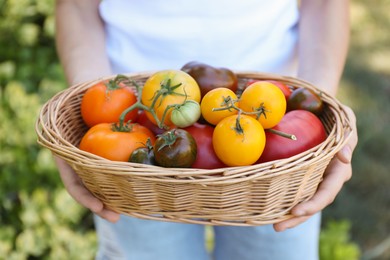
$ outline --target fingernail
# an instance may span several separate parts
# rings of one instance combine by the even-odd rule
[[[280,227],[277,231],[278,232],[282,232],[289,228],[288,226],[282,226],[284,227]]]

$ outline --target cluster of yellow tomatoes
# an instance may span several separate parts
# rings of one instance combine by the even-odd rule
[[[203,98],[201,104],[202,115],[207,122],[216,126],[214,131],[213,140],[213,147],[218,157],[226,164],[232,166],[249,165],[255,163],[260,157],[265,147],[266,139],[264,129],[275,127],[283,117],[286,111],[286,100],[282,91],[275,85],[266,81],[259,81],[253,83],[246,87],[239,99],[232,90],[225,88],[219,88],[209,91]]]

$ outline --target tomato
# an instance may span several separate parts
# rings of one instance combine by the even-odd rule
[[[298,140],[292,140],[267,131],[266,136],[267,142],[263,153],[258,162],[265,162],[290,157],[310,149],[323,142],[327,136],[324,126],[317,116],[308,111],[302,110],[293,110],[292,112],[287,112],[279,124],[272,129],[275,129],[287,133],[295,135]]]
[[[151,142],[150,139],[149,139],[145,146],[135,149],[131,154],[130,159],[129,157],[129,162],[139,163],[151,165],[155,165],[157,163],[155,163],[153,147]]]
[[[114,79],[109,81],[103,81],[92,86],[86,91],[82,98],[81,105],[81,114],[83,119],[87,126],[91,127],[100,123],[113,123],[118,122],[121,114],[124,110],[137,102],[137,98],[133,89]],[[138,113],[136,108],[126,115],[125,122],[130,120],[134,121]]]
[[[138,124],[131,124],[124,128],[127,129],[118,129],[117,124],[106,123],[102,123],[94,126],[88,130],[81,140],[79,148],[84,151],[94,154],[113,161],[123,161],[127,162],[129,159],[131,154],[136,148],[144,146],[149,138],[153,144],[155,140],[154,135],[146,128]]]
[[[213,89],[222,87],[231,89],[234,92],[236,92],[238,88],[238,79],[235,73],[229,69],[225,68],[218,68],[199,62],[193,61],[184,65],[181,69],[186,72],[194,78],[198,84],[201,90],[201,95],[202,97],[208,92]]]
[[[213,148],[212,139],[214,128],[213,126],[205,124],[196,123],[189,127],[184,129],[191,134],[194,138],[196,142],[197,146],[197,154],[195,162],[192,165],[193,168],[208,169],[222,168],[226,166],[216,155]]]
[[[182,104],[187,100],[193,100],[199,103],[200,101],[200,90],[198,85],[194,79],[188,74],[179,70],[162,70],[164,71],[159,71],[149,77],[146,81],[142,89],[141,102],[146,106],[154,109],[157,117],[159,121],[162,121],[165,112],[163,124],[167,126],[172,126],[171,115],[172,108],[167,107],[176,104]],[[150,112],[147,112],[147,116],[152,122],[156,124],[158,123]]]
[[[157,164],[164,167],[168,167],[187,168],[192,166],[196,159],[197,153],[197,147],[195,139],[186,131],[182,129],[172,129],[174,130],[169,130],[158,136],[154,145],[155,160]]]
[[[222,162],[229,166],[241,166],[250,165],[254,163],[258,160],[262,153],[266,142],[264,129],[260,123],[253,117],[245,115],[234,115],[223,119],[223,120],[218,123],[214,130],[213,137],[213,147],[216,154]]]
[[[239,105],[244,112],[251,113],[253,117],[257,119],[265,129],[271,128],[280,122],[286,111],[286,101],[285,97],[283,93],[278,87],[271,83],[264,81],[260,81],[252,84],[245,89],[242,94],[240,98]]]
[[[174,107],[171,113],[171,119],[172,123],[178,127],[184,128],[189,126],[193,124],[199,120],[201,113],[201,109],[199,103],[192,100],[187,100],[181,105],[176,106],[178,107]]]
[[[231,90],[227,88],[217,88],[208,92],[203,98],[201,102],[201,110],[203,118],[210,124],[215,125],[224,118],[238,113],[238,110],[233,108],[227,109],[222,108],[229,108],[233,104],[237,105],[237,97],[235,93]],[[222,110],[215,111],[215,109],[224,109]]]
[[[145,111],[143,110],[141,110],[137,118],[136,122],[143,126],[147,128],[155,135],[161,134],[166,131],[165,129],[161,128],[160,128],[155,124],[149,120]]]
[[[291,95],[287,101],[287,109],[288,111],[301,109],[309,111],[317,115],[321,114],[323,110],[323,102],[320,96],[313,90],[305,88],[298,88],[293,91]]]
[[[248,86],[256,82],[263,81],[271,83],[277,86],[283,93],[286,99],[287,100],[291,94],[292,93],[292,89],[287,85],[279,81],[273,80],[249,80],[246,85],[247,86]]]

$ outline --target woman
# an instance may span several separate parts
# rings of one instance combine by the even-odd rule
[[[148,70],[177,69],[189,61],[196,60],[216,67],[221,66],[236,70],[253,70],[295,76],[307,80],[328,93],[336,95],[348,48],[349,32],[348,1],[332,0],[302,0],[299,4],[292,0],[249,0],[245,1],[235,0],[166,1],[160,0],[139,1],[111,0],[98,1],[58,0],[56,8],[57,26],[57,49],[68,81],[70,85],[108,75]],[[357,141],[356,130],[353,137],[332,161],[326,171],[324,180],[311,200],[301,203],[292,209],[293,218],[270,226],[252,227],[215,227],[215,259],[318,259],[318,238],[320,227],[320,211],[333,201],[342,186],[351,176],[351,157]],[[71,168],[61,159],[55,158],[64,184],[75,200],[95,213],[95,220],[99,242],[98,259],[208,259],[204,244],[204,226],[198,225],[147,221],[119,215],[105,208],[102,203],[87,191]],[[354,113],[347,107],[352,118]]]

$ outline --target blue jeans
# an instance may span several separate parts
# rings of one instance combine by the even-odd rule
[[[321,214],[316,214],[307,221],[295,228],[278,233],[274,231],[272,225],[249,227],[214,226],[215,248],[210,256],[205,247],[205,228],[201,225],[164,222],[138,219],[122,215],[120,220],[115,225],[99,217],[95,216],[95,221],[99,242],[99,249],[96,259],[123,260],[204,260],[214,259],[219,260],[258,260],[262,259],[279,260],[318,260],[318,244],[321,218]]]

